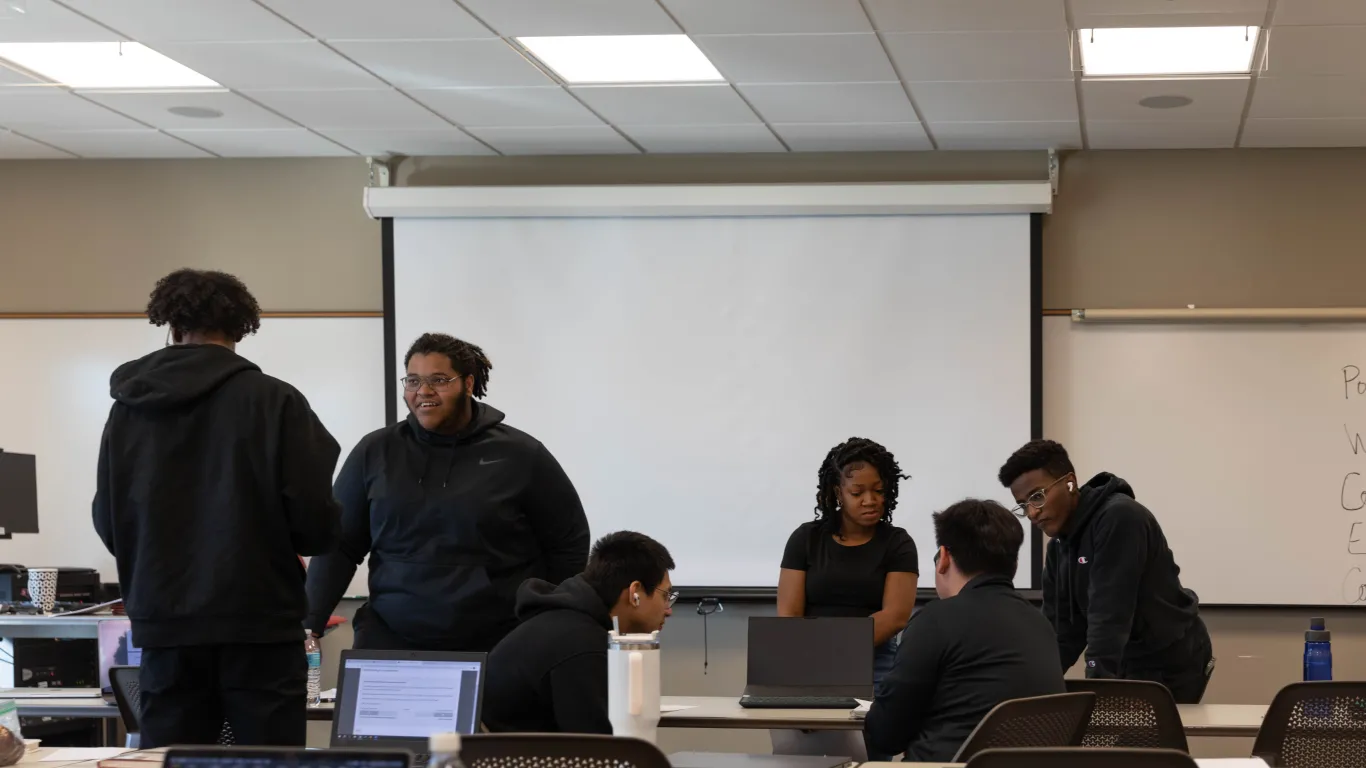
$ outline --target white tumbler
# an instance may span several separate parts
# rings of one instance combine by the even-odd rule
[[[609,716],[614,735],[620,737],[632,737],[655,743],[660,715],[660,650],[657,631],[647,634],[622,634],[614,631],[609,634],[608,662]]]

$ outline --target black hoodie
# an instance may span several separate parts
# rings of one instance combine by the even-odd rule
[[[1085,648],[1087,678],[1120,678],[1124,666],[1151,660],[1185,635],[1198,619],[1198,599],[1194,592],[1182,587],[1174,558],[1156,517],[1136,500],[1130,484],[1111,474],[1101,472],[1081,489],[1079,501],[1063,532],[1048,544],[1043,580],[1043,610],[1057,632],[1062,669],[1069,669]]]
[[[583,576],[575,576],[557,586],[535,579],[525,582],[517,593],[516,614],[521,623],[493,649],[488,658],[483,722],[492,732],[572,733],[613,734],[608,712],[607,648],[611,619],[608,606]]]
[[[517,587],[528,578],[544,578],[556,584],[584,569],[590,542],[586,516],[572,483],[546,447],[529,435],[503,424],[504,413],[483,403],[475,403],[471,423],[460,435],[444,436],[424,430],[412,414],[404,421],[366,436],[349,455],[337,479],[334,491],[342,506],[342,538],[337,552],[314,560],[309,567],[309,629],[319,630],[345,591],[361,561],[369,557],[369,606],[356,628],[363,636],[364,622],[374,621],[412,649],[488,651],[515,626],[514,606]]]
[[[301,555],[315,555],[332,549],[338,537],[339,510],[329,487],[340,449],[296,388],[262,373],[255,364],[219,345],[176,345],[118,367],[110,379],[113,404],[101,441],[93,516],[95,529],[114,558],[135,644],[146,647],[299,641],[306,603]]]

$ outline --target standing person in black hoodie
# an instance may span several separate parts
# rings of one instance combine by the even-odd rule
[[[142,747],[215,743],[226,718],[238,744],[304,746],[306,734],[306,670],[301,625],[305,614],[304,569],[299,556],[326,553],[337,541],[340,512],[329,487],[340,449],[296,388],[269,376],[234,351],[236,343],[259,329],[259,306],[243,284],[230,274],[185,269],[159,280],[146,310],[153,325],[169,325],[172,345],[117,368],[111,378],[112,408],[101,441],[93,516],[95,529],[114,558],[135,644],[142,648],[140,724]]]
[[[1154,681],[1166,685],[1178,703],[1199,703],[1213,668],[1212,642],[1199,613],[1197,594],[1182,587],[1174,556],[1154,515],[1135,499],[1134,491],[1126,481],[1103,471],[1081,487],[1065,448],[1056,442],[1038,439],[1017,450],[1000,470],[999,479],[1019,504],[1015,514],[1026,516],[1049,537],[1043,579],[1043,611],[1057,632],[1062,670],[1070,669],[1085,649],[1087,678],[1117,678]]]
[[[517,587],[528,578],[541,578],[555,584],[583,570],[590,541],[587,520],[574,486],[549,451],[536,439],[503,423],[504,413],[475,399],[486,395],[491,363],[479,347],[441,333],[422,335],[407,351],[402,384],[410,413],[405,421],[366,435],[349,455],[336,481],[335,493],[343,508],[341,541],[336,553],[313,559],[308,571],[309,617],[305,626],[320,634],[363,559],[369,557],[369,601],[355,616],[356,649],[488,651],[515,626],[514,606]]]
[[[658,542],[640,533],[625,531],[608,534],[595,544],[584,573],[556,585],[537,579],[528,580],[518,591],[516,611],[521,624],[497,645],[488,658],[483,721],[493,732],[516,732],[613,734],[608,711],[607,640],[615,617],[623,634],[651,633],[662,628],[676,599],[668,573],[676,566],[667,550]]]

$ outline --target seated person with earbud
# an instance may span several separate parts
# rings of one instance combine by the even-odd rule
[[[488,658],[483,721],[491,732],[512,732],[613,734],[608,713],[608,632],[617,620],[621,634],[649,633],[662,628],[678,595],[672,589],[669,573],[676,565],[663,545],[640,533],[622,531],[607,535],[594,544],[584,572],[556,585],[534,578],[523,583],[518,591],[515,611],[520,624],[494,647]]]

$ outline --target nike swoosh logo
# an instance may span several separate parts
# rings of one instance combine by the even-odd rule
[[[493,460],[481,459],[479,463],[480,466],[484,466],[499,463],[506,459],[499,459]]]

